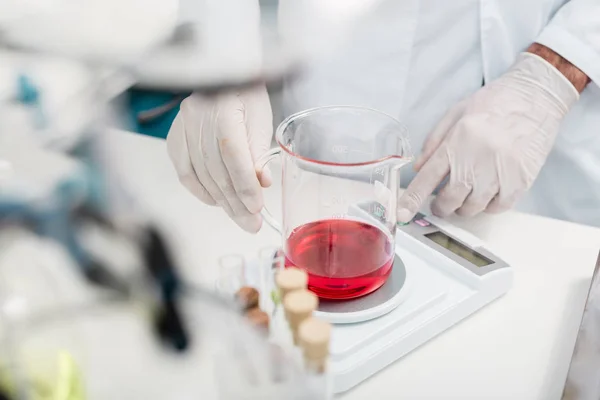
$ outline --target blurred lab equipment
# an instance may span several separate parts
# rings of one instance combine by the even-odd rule
[[[321,398],[319,393],[303,392],[302,369],[289,370],[284,381],[275,386],[248,371],[267,371],[271,368],[287,371],[285,354],[272,359],[265,340],[257,337],[258,346],[244,336],[255,334],[254,329],[240,315],[229,322],[226,313],[235,314],[235,304],[219,303],[213,295],[186,303],[187,294],[196,290],[182,281],[162,230],[145,217],[141,208],[124,215],[109,207],[102,190],[102,170],[93,169],[90,160],[53,152],[33,145],[26,151],[36,159],[25,171],[30,172],[38,167],[40,176],[28,176],[23,173],[20,154],[5,154],[16,174],[3,181],[0,214],[1,251],[0,264],[0,307],[2,314],[0,329],[3,339],[3,385],[11,399],[35,399],[50,396],[59,399],[181,399],[202,396],[207,392],[224,399],[261,398],[283,399],[303,398]],[[14,255],[28,240],[49,245],[59,250],[60,257],[43,252],[44,246],[34,244]],[[65,163],[63,172],[53,170],[61,160]],[[242,335],[235,340],[226,339],[231,332]],[[211,329],[218,326],[212,340],[219,343],[211,344]],[[231,380],[241,383],[236,388],[229,384]],[[235,267],[230,267],[229,274],[235,273]],[[249,378],[248,388],[242,383]]]
[[[326,398],[303,383],[306,378],[301,366],[287,360],[285,351],[272,355],[274,350],[237,311],[236,305],[184,283],[172,258],[162,232],[138,214],[139,220],[118,220],[118,213],[103,215],[104,207],[95,208],[86,189],[95,182],[82,172],[84,164],[73,162],[71,174],[64,174],[52,190],[37,199],[23,189],[16,199],[17,190],[2,192],[14,196],[11,204],[3,196],[0,237],[0,331],[3,375],[0,385],[11,399],[35,399],[48,397],[67,400],[92,399],[185,399],[208,395],[212,398],[227,399],[261,398],[266,399]],[[243,264],[236,255],[222,258],[224,276],[233,277],[236,285],[242,284]],[[37,149],[39,162],[62,155]],[[20,182],[25,190],[32,181],[21,175]],[[277,385],[270,377],[272,368],[279,371]],[[57,162],[41,162],[48,172]],[[13,157],[13,165],[20,171],[18,157]]]
[[[319,2],[305,2],[302,13],[294,1],[284,6],[275,1],[202,1],[185,12],[185,1],[85,1],[55,0],[43,3],[8,1],[0,5],[0,154],[0,393],[11,400],[52,398],[56,400],[156,398],[165,399],[212,398],[229,399],[327,399],[327,391],[306,383],[309,376],[301,360],[269,342],[264,333],[271,311],[259,307],[278,297],[274,288],[265,293],[258,292],[259,281],[251,287],[239,276],[246,270],[226,265],[218,293],[208,293],[184,281],[164,227],[153,221],[140,202],[122,184],[103,131],[121,123],[119,95],[132,86],[157,90],[213,94],[266,82],[274,84],[294,75],[304,62],[314,59],[343,36],[342,32],[364,7],[355,7],[335,23],[327,20],[333,13],[316,20],[310,15]],[[279,31],[278,13],[291,22]],[[243,300],[247,310],[239,311]]]
[[[234,400],[249,399],[325,399],[321,393],[308,387],[303,383],[307,379],[300,366],[290,360],[286,352],[278,352],[227,302],[200,290],[186,290],[179,303],[189,329],[194,346],[183,356],[174,357],[157,346],[146,326],[150,311],[145,308],[143,302],[89,302],[56,309],[53,313],[33,314],[16,319],[3,319],[3,343],[10,339],[10,352],[3,351],[3,360],[10,360],[9,368],[5,369],[4,381],[21,383],[10,394],[20,395],[12,398],[35,399],[48,398],[70,400],[95,399],[183,399],[200,398]],[[276,370],[279,378],[276,382],[271,378]]]
[[[266,154],[260,162],[261,168],[278,155],[282,156],[283,181],[282,188],[283,220],[281,225],[265,208],[263,212],[264,219],[282,235],[287,266],[295,266],[309,272],[309,288],[324,299],[348,299],[367,295],[383,285],[391,273],[394,256],[396,225],[396,201],[400,184],[401,168],[411,162],[412,156],[405,127],[394,118],[375,110],[350,106],[332,106],[313,109],[290,116],[277,128],[276,139],[280,146]],[[361,204],[369,204],[369,210],[364,216],[353,211]]]
[[[311,0],[300,2],[285,0],[203,0],[199,1],[181,0],[137,0],[117,1],[88,0],[81,2],[66,0],[53,0],[42,3],[10,0],[2,3],[0,10],[0,27],[3,33],[2,41],[14,47],[64,56],[70,59],[82,60],[95,66],[125,66],[127,74],[138,87],[158,89],[212,92],[251,85],[261,82],[276,82],[295,73],[304,64],[324,57],[328,51],[340,45],[355,22],[378,2],[346,1],[342,13],[335,1],[323,7],[319,0]]]

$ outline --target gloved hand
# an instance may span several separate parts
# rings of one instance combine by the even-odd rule
[[[167,141],[168,152],[183,185],[195,196],[206,204],[220,206],[243,229],[250,232],[259,231],[263,220],[259,213],[263,206],[262,187],[268,187],[271,183],[270,171],[265,168],[259,177],[254,164],[269,149],[272,137],[272,112],[266,88],[262,86],[243,91],[218,94],[212,98],[195,93],[184,100],[168,134]]]
[[[529,189],[540,171],[552,147],[562,119],[579,96],[578,90],[559,71],[541,57],[528,53],[522,53],[509,71],[451,109],[436,127],[425,142],[421,156],[415,162],[416,176],[398,201],[398,221],[409,222],[426,199],[449,174],[449,178],[430,207],[436,216],[445,217],[454,212],[464,216],[472,216],[483,211],[494,213],[502,212],[512,207],[522,193]]]

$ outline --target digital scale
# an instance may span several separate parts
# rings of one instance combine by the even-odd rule
[[[508,291],[512,285],[513,271],[509,265],[487,249],[482,241],[473,235],[436,217],[419,214],[407,225],[399,225],[396,234],[396,256],[391,275],[383,286],[373,293],[361,298],[336,302],[321,302],[317,316],[333,323],[329,368],[333,378],[334,393],[340,393],[348,390],[476,311]]]
[[[315,316],[329,321],[334,325],[330,347],[329,371],[332,375],[334,393],[344,392],[350,389],[507,292],[512,285],[513,271],[509,265],[487,249],[482,241],[473,235],[440,219],[419,213],[409,224],[399,225],[396,234],[396,255],[391,275],[383,286],[374,292],[361,298],[339,301],[321,301]],[[350,215],[373,220],[372,204],[363,204],[350,210]]]

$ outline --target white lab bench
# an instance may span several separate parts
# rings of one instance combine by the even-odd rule
[[[560,399],[591,278],[600,246],[600,229],[513,212],[498,215],[485,215],[469,220],[453,218],[452,222],[486,241],[491,249],[515,268],[514,286],[508,294],[429,342],[340,397],[345,400],[382,399],[470,399],[553,400]],[[140,197],[142,205],[168,232],[185,276],[197,283],[212,286],[216,273],[217,259],[224,254],[236,253],[252,256],[262,247],[279,243],[279,236],[266,225],[256,236],[242,232],[221,210],[201,204],[181,186],[168,158],[164,141],[114,130],[110,135],[115,160],[127,185]],[[275,207],[280,198],[276,178],[274,186],[265,191],[265,202]]]

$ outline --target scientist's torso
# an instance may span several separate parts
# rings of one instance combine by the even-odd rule
[[[326,63],[310,69],[300,80],[290,83],[285,87],[281,106],[284,115],[317,106],[336,104],[355,104],[379,109],[396,117],[407,126],[413,151],[418,154],[426,137],[449,108],[510,68],[517,55],[532,43],[565,0],[402,0],[385,1],[374,17],[362,23],[343,49]],[[580,100],[565,119],[553,150],[534,185],[518,205],[518,209],[552,217],[600,226],[600,131],[600,89],[594,84],[589,84]]]

